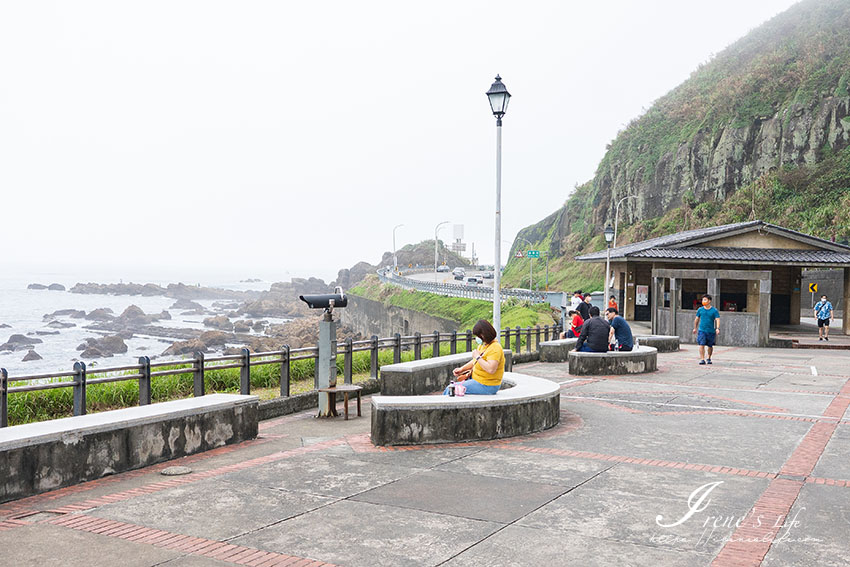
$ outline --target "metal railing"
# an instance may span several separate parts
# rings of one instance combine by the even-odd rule
[[[151,383],[154,378],[182,374],[193,374],[193,396],[198,397],[206,394],[205,372],[239,368],[240,372],[239,393],[247,395],[251,393],[251,368],[266,365],[280,364],[280,397],[290,397],[291,362],[318,358],[318,347],[291,348],[285,344],[281,350],[257,353],[243,347],[240,354],[209,357],[197,351],[192,358],[153,362],[146,356],[139,357],[138,364],[103,368],[97,367],[97,378],[88,379],[89,370],[84,362],[76,362],[71,372],[64,372],[10,377],[5,368],[0,368],[0,427],[8,427],[8,394],[66,388],[73,388],[73,416],[86,415],[86,395],[88,386],[123,381],[139,381],[139,406],[151,405]],[[440,355],[442,343],[448,343],[451,355],[457,353],[459,343],[465,347],[465,352],[471,351],[475,341],[470,330],[464,332],[416,334],[404,336],[397,333],[392,337],[380,338],[374,335],[369,339],[355,341],[349,338],[335,343],[336,357],[342,357],[342,376],[345,384],[352,384],[354,352],[370,352],[370,378],[378,379],[380,350],[393,349],[393,363],[402,362],[402,352],[412,350],[414,360],[422,359],[422,345],[432,345],[432,357]],[[504,348],[509,349],[513,343],[531,353],[533,341],[539,351],[541,340],[557,337],[560,330],[559,324],[503,330],[501,335]],[[36,382],[32,384],[9,387],[11,382]],[[314,390],[318,389],[318,375],[314,372]],[[72,378],[55,382],[38,382],[43,380]]]
[[[493,301],[493,288],[485,286],[473,285],[465,285],[441,283],[416,280],[392,273],[392,271],[382,269],[377,272],[381,282],[396,285],[406,289],[412,289],[446,296]],[[548,302],[546,293],[527,290],[509,289],[501,289],[501,296],[502,301],[512,298],[529,301],[533,303],[543,303]]]

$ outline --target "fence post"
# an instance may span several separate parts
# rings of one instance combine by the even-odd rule
[[[505,349],[508,350],[511,348],[511,341],[510,339],[511,335],[511,331],[510,327],[507,327],[503,332],[503,334],[505,338]]]
[[[193,368],[193,395],[196,397],[200,397],[205,395],[205,361],[204,352],[198,351],[194,353]]]
[[[286,344],[282,346],[280,376],[280,397],[290,397],[290,346]]]
[[[139,392],[139,405],[142,406],[151,404],[151,375],[150,358],[147,356],[141,356],[138,360],[140,367]]]
[[[8,374],[6,368],[0,368],[0,427],[8,427]]]
[[[240,394],[245,395],[250,395],[250,350],[246,348],[241,349],[242,362],[242,366],[240,369]]]
[[[521,330],[520,326],[516,326],[515,331],[516,353],[520,353],[521,352],[522,344],[522,339]]]
[[[378,346],[379,342],[377,335],[372,335],[371,339],[370,358],[370,376],[373,380],[378,378],[379,361],[379,350]]]
[[[393,363],[396,364],[401,362],[401,337],[400,333],[395,333],[394,337],[393,354]]]
[[[549,341],[549,330],[550,326],[549,325],[545,325],[544,328],[544,341]]]
[[[414,360],[421,360],[421,333],[417,330],[414,335]]]
[[[451,333],[450,346],[450,353],[452,354],[456,354],[457,352],[457,333],[458,332],[454,331]]]
[[[531,352],[532,342],[532,334],[531,332],[532,330],[530,326],[526,328],[526,352]]]
[[[536,327],[536,350],[539,351],[540,349],[541,335],[540,331],[542,330],[538,324]]]
[[[466,352],[471,352],[472,350],[472,334],[471,330],[467,330],[465,340],[466,338]]]
[[[84,362],[76,362],[73,368],[75,375],[75,379],[73,389],[73,416],[86,415],[86,366]]]
[[[349,337],[345,339],[345,347],[344,362],[343,375],[345,384],[352,384],[353,344],[352,339]]]
[[[435,330],[433,335],[432,358],[440,356],[440,335],[439,331]]]

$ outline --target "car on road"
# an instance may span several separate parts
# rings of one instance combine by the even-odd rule
[[[462,273],[459,274],[457,273],[454,274],[454,279],[457,280],[463,281],[464,279],[464,274]]]
[[[453,271],[454,279],[457,280],[463,280],[465,276],[465,272],[464,268],[460,267],[456,267]]]
[[[489,271],[484,273],[484,278],[487,279],[494,279],[494,273],[491,271]]]
[[[484,281],[482,280],[485,279],[485,274],[483,273],[477,273],[473,276],[476,278],[480,281]]]
[[[445,265],[442,265],[438,266],[436,271],[439,272],[449,272],[450,270],[449,266]]]
[[[476,285],[482,282],[476,277],[470,277],[466,279],[466,284],[469,285]]]

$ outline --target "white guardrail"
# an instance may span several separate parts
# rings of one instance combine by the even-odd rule
[[[398,274],[394,274],[391,270],[381,269],[376,272],[382,282],[399,286],[405,289],[412,289],[447,296],[493,301],[493,288],[487,286],[438,283],[411,279]],[[549,301],[546,293],[526,290],[510,289],[501,289],[501,300],[505,301],[509,298],[516,298],[534,303],[543,303]],[[431,271],[429,270],[410,270],[414,271]]]

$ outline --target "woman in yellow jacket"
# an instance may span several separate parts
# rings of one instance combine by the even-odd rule
[[[478,344],[471,361],[459,368],[453,370],[454,376],[461,380],[466,388],[466,394],[495,394],[499,391],[504,373],[505,361],[504,351],[497,337],[496,329],[487,321],[482,319],[477,322],[473,328],[472,332]],[[443,394],[449,395],[448,386]],[[467,375],[471,371],[471,376]]]

